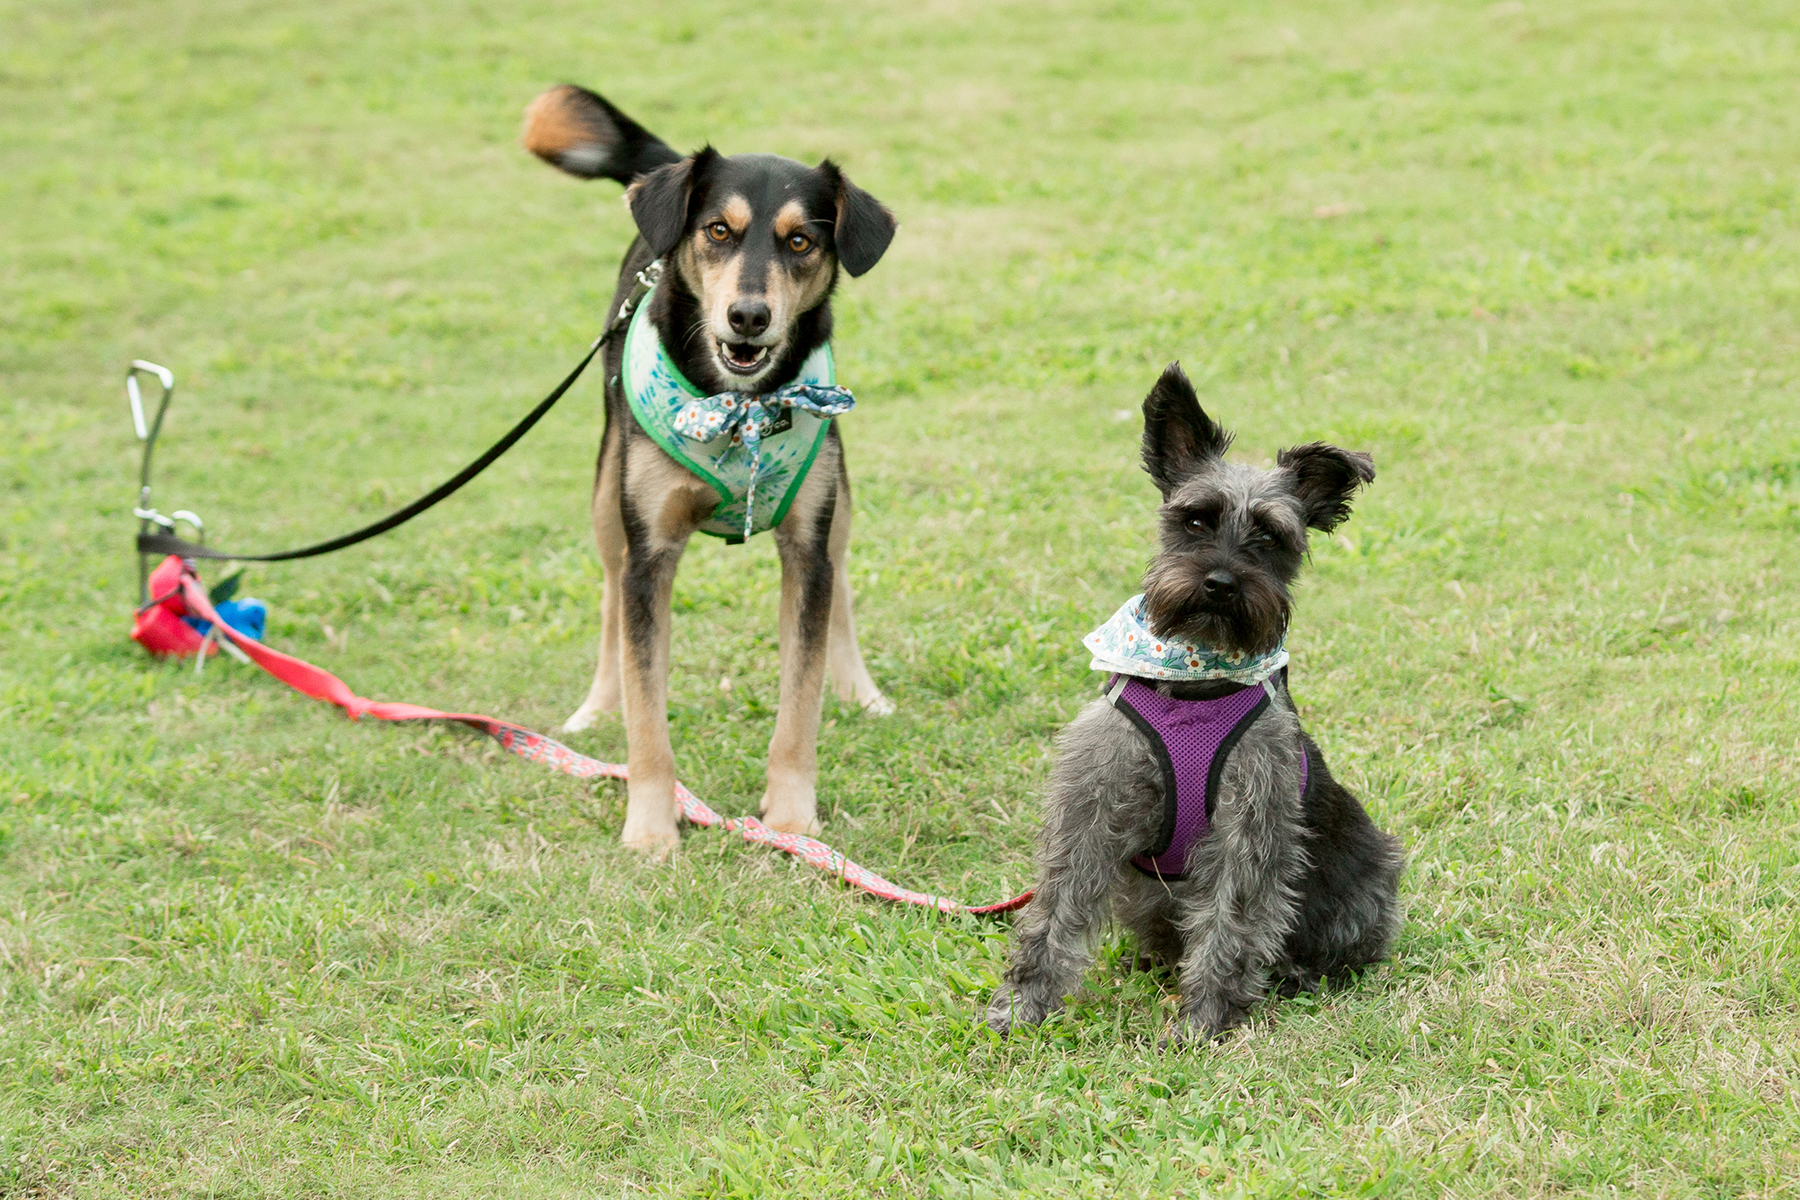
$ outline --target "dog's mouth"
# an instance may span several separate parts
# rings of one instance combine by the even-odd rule
[[[736,343],[718,341],[718,356],[725,369],[735,374],[747,376],[760,372],[768,363],[773,347],[740,342]]]

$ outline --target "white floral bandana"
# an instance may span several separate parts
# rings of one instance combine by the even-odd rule
[[[1143,594],[1132,597],[1107,622],[1084,637],[1083,644],[1094,655],[1089,667],[1093,670],[1151,679],[1179,681],[1226,680],[1254,687],[1280,671],[1289,661],[1284,642],[1265,654],[1230,656],[1208,647],[1157,635],[1148,628]]]

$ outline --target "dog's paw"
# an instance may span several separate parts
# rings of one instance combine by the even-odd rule
[[[895,704],[882,693],[877,691],[871,695],[864,697],[859,696],[857,700],[865,714],[871,717],[879,717],[893,714],[896,710]]]
[[[1015,1006],[1016,992],[1010,987],[1003,986],[993,997],[985,1013],[985,1022],[988,1027],[1000,1036],[1005,1037],[1009,1035],[1015,1022]]]
[[[1243,1021],[1245,1014],[1240,1012],[1227,1014],[1217,1013],[1202,1016],[1184,1012],[1171,1026],[1159,1043],[1159,1048],[1166,1052],[1175,1052],[1191,1047],[1203,1047],[1209,1044],[1221,1042]]]
[[[621,844],[630,849],[638,851],[651,861],[659,863],[665,861],[680,844],[679,832],[645,832],[633,833],[628,831],[621,834]]]
[[[1326,981],[1324,977],[1315,971],[1301,970],[1294,973],[1281,976],[1277,979],[1274,989],[1279,996],[1290,999],[1304,993],[1316,994],[1322,990]]]
[[[1022,1026],[1027,1027],[1041,1024],[1049,1015],[1052,1006],[1029,1001],[1015,986],[1003,984],[991,1000],[985,1015],[985,1022],[989,1028],[1002,1036],[1007,1036],[1014,1028]]]
[[[628,803],[626,818],[620,837],[621,844],[641,852],[654,861],[663,861],[680,843],[679,825],[680,811],[671,800],[663,802],[656,796],[640,797]]]
[[[816,791],[810,783],[791,779],[772,779],[759,804],[759,817],[766,826],[779,832],[811,836],[816,836],[822,831],[817,816]]]
[[[596,723],[599,713],[599,709],[591,709],[584,705],[563,722],[559,731],[566,733],[576,733],[589,729]]]
[[[779,832],[816,837],[822,832],[822,825],[814,815],[810,817],[793,813],[775,815],[766,811],[758,815],[760,821],[769,828]]]

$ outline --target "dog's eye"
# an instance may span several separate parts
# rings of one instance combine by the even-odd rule
[[[731,234],[729,226],[722,222],[714,222],[707,227],[707,235],[715,242],[723,242],[729,239]]]
[[[1246,540],[1246,545],[1256,548],[1266,548],[1275,545],[1275,537],[1265,530],[1255,530]]]
[[[1204,512],[1190,514],[1185,524],[1189,531],[1198,534],[1212,532],[1216,527],[1217,519],[1216,514]]]
[[[813,243],[811,239],[803,234],[795,233],[787,238],[787,246],[794,254],[803,254],[812,248]]]

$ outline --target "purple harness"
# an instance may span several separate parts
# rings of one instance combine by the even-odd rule
[[[1155,845],[1130,860],[1142,873],[1165,879],[1184,879],[1191,849],[1208,835],[1219,782],[1230,751],[1253,722],[1267,708],[1274,693],[1272,683],[1248,685],[1214,699],[1180,700],[1165,696],[1136,677],[1115,675],[1107,682],[1107,699],[1145,734],[1162,765],[1164,780],[1164,820]],[[1304,752],[1301,767],[1301,793],[1305,793],[1309,772]]]

